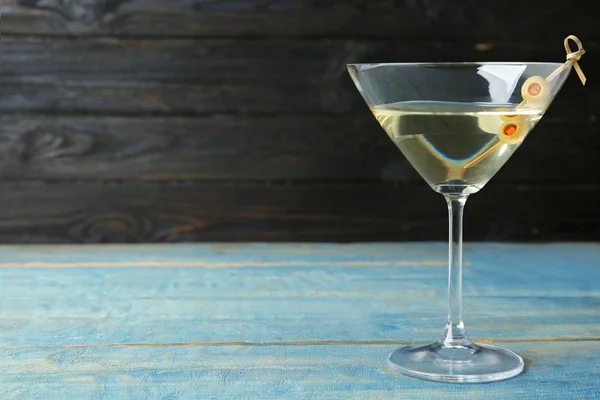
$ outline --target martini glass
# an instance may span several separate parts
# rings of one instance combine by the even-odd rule
[[[432,189],[446,197],[449,213],[449,265],[448,294],[449,299],[448,320],[440,339],[431,344],[403,347],[391,353],[388,358],[389,366],[407,375],[428,380],[447,382],[488,382],[510,378],[522,372],[524,365],[523,359],[511,351],[490,345],[476,344],[467,335],[462,316],[462,227],[463,209],[468,196],[480,191],[517,149],[541,118],[567,78],[574,64],[579,71],[577,61],[584,51],[580,48],[576,59],[568,56],[566,63],[533,63],[527,62],[505,63],[434,63],[348,64],[348,70],[357,88],[379,123],[394,143]]]

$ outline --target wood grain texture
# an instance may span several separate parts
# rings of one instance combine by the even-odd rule
[[[176,400],[206,398],[231,399],[357,399],[390,400],[399,398],[422,399],[442,398],[447,399],[559,399],[588,400],[600,397],[600,389],[597,384],[600,374],[598,342],[571,343],[531,343],[507,346],[523,355],[526,360],[527,370],[525,374],[504,382],[484,385],[433,384],[396,374],[385,366],[385,358],[395,347],[390,345],[257,347],[230,346],[226,347],[124,348],[116,349],[1,349],[0,356],[3,360],[0,381],[0,391],[11,399],[40,399],[49,400],[69,398],[88,399],[171,399]]]
[[[59,242],[107,242],[218,241],[290,241],[427,240],[447,240],[447,218],[445,201],[424,183],[404,184],[259,184],[245,183],[133,184],[71,183],[41,184],[3,183],[0,187],[0,240],[4,243]],[[508,185],[496,184],[472,197],[466,210],[465,237],[469,240],[598,240],[600,218],[597,203],[598,189],[594,186],[576,185],[568,186]],[[491,206],[502,198],[502,206]]]
[[[164,346],[291,345],[339,343],[403,343],[433,339],[439,335],[445,321],[447,247],[443,243],[403,245],[385,244],[310,245],[301,243],[276,245],[251,244],[239,245],[113,246],[4,247],[1,252],[0,279],[4,282],[2,298],[3,308],[0,347],[77,347]],[[465,253],[465,317],[471,334],[486,341],[523,342],[539,340],[600,340],[600,273],[596,261],[600,255],[600,244],[509,245],[474,244],[467,246]],[[56,263],[53,267],[38,269],[48,261]],[[127,263],[132,260],[138,261],[136,268]],[[156,260],[163,260],[162,266],[153,266]],[[577,265],[573,269],[565,268],[567,264]],[[36,332],[34,343],[29,332]],[[20,268],[24,261],[29,268]],[[541,274],[549,278],[540,281]]]
[[[21,116],[0,118],[0,146],[6,150],[0,164],[0,176],[5,178],[54,179],[113,179],[146,180],[201,179],[208,180],[231,179],[237,180],[338,179],[380,179],[387,169],[399,171],[397,178],[409,181],[417,178],[395,147],[371,118],[353,119],[347,117],[322,115],[257,117],[229,115],[199,118],[109,118],[81,117],[71,118],[51,117],[28,119]]]
[[[473,1],[429,1],[197,0],[5,0],[2,5],[2,34],[0,108],[0,187],[0,241],[9,242],[121,242],[277,240],[444,240],[446,219],[443,203],[424,185],[374,121],[346,73],[345,63],[379,61],[563,61],[562,37],[572,33],[579,35],[588,51],[581,63],[590,82],[584,89],[572,76],[534,133],[484,192],[473,199],[467,211],[467,236],[480,240],[597,240],[600,233],[597,202],[599,138],[597,120],[600,92],[594,70],[600,70],[596,16],[586,2],[545,1],[501,7],[483,6]]]
[[[366,108],[363,115],[354,117],[337,115],[291,115],[263,117],[235,115],[191,118],[171,117],[142,118],[48,117],[31,118],[21,115],[0,117],[0,177],[14,179],[76,179],[170,180],[179,179],[216,180],[344,180],[353,182],[358,180],[422,182],[421,178],[384,133]],[[495,178],[493,183],[552,183],[568,181],[572,183],[596,182],[600,161],[596,156],[600,146],[600,135],[596,134],[597,123],[577,120],[559,120],[550,118],[542,121],[518,152]],[[577,129],[577,138],[564,133]]]
[[[410,41],[328,40],[259,41],[245,40],[116,40],[112,39],[66,40],[3,38],[2,63],[3,90],[0,94],[0,105],[4,112],[87,113],[106,115],[188,115],[214,113],[302,114],[307,113],[367,113],[365,105],[347,73],[346,64],[350,62],[478,61],[563,61],[565,56],[561,41],[527,42],[497,42],[484,52],[472,41],[415,43]],[[569,81],[558,98],[573,100],[560,102],[560,116],[586,121],[597,114],[600,92],[594,73],[600,66],[596,41],[586,41],[587,52],[581,63],[589,78],[589,85],[584,88],[575,77]]]
[[[473,336],[516,350],[526,361],[526,372],[512,380],[486,385],[433,384],[394,373],[385,364],[386,355],[401,344],[435,340],[444,322],[446,268],[422,263],[447,261],[445,243],[298,244],[219,244],[185,245],[3,246],[0,250],[0,279],[3,283],[0,341],[0,394],[9,399],[117,398],[121,399],[279,399],[283,397],[303,399],[357,398],[366,399],[429,398],[470,399],[591,399],[599,397],[600,289],[599,244],[557,243],[542,245],[466,244],[465,292],[466,322]],[[69,268],[34,268],[30,264],[69,264]],[[106,266],[85,266],[95,262],[106,262]],[[140,265],[134,268],[126,266],[134,260]],[[166,263],[163,267],[151,267],[154,262]]]
[[[567,2],[555,0],[521,2],[509,1],[501,7],[486,6],[477,1],[441,0],[428,1],[366,0],[352,1],[330,0],[212,0],[208,1],[164,0],[6,0],[3,4],[3,32],[15,34],[62,35],[86,35],[210,37],[355,37],[436,39],[442,36],[449,39],[472,38],[480,40],[534,38],[559,40],[572,32],[584,36],[598,37],[595,22],[596,13],[591,4],[582,0]]]

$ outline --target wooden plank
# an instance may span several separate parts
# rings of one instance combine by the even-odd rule
[[[5,117],[0,120],[0,138],[4,139],[3,147],[16,149],[0,162],[2,178],[171,180],[176,179],[280,179],[378,179],[386,169],[392,168],[407,180],[419,179],[396,148],[369,114],[367,118],[355,119],[338,116],[274,116],[270,117],[224,116],[197,118],[71,118],[49,117],[32,119],[24,116]]]
[[[18,246],[1,249],[0,275],[3,285],[0,347],[117,347],[128,344],[132,346],[225,346],[229,344],[262,345],[376,343],[401,343],[437,338],[445,322],[447,257],[445,244],[376,244],[341,245],[274,244],[146,246],[57,246]],[[587,282],[600,282],[600,271],[597,267],[600,244],[507,245],[491,244],[471,244],[466,246],[464,284],[466,321],[472,335],[485,341],[516,342],[531,341],[600,340],[599,288]],[[565,266],[577,264],[577,274]]]
[[[0,266],[4,267],[8,263],[18,263],[17,268],[23,267],[23,263],[41,263],[51,261],[62,265],[73,263],[84,269],[84,262],[97,262],[105,266],[110,263],[119,264],[136,262],[145,267],[154,262],[162,262],[176,267],[186,263],[205,262],[207,269],[222,262],[234,269],[239,263],[243,267],[256,266],[247,263],[270,263],[276,266],[294,265],[333,266],[339,263],[347,267],[354,263],[359,267],[380,266],[384,267],[403,266],[408,263],[412,266],[447,266],[447,242],[424,242],[367,242],[344,243],[223,243],[215,242],[203,244],[190,243],[146,244],[88,244],[66,245],[61,244],[39,245],[3,245],[0,249]],[[484,263],[499,262],[498,255],[507,255],[517,260],[525,258],[535,259],[537,264],[546,264],[558,258],[563,261],[573,259],[582,264],[581,268],[590,268],[598,255],[598,243],[572,243],[562,242],[527,244],[518,243],[468,242],[463,243],[466,257],[476,257]],[[556,273],[566,273],[566,270],[557,267]]]
[[[466,244],[465,293],[468,324],[482,341],[500,344],[520,353],[527,363],[525,374],[495,385],[467,385],[431,384],[395,373],[384,364],[386,355],[401,344],[428,341],[436,338],[443,320],[444,275],[445,247],[444,243],[280,244],[215,244],[204,245],[82,246],[4,246],[0,248],[3,313],[0,317],[0,392],[7,398],[39,399],[86,398],[258,398],[342,398],[389,399],[408,396],[412,398],[556,398],[585,399],[598,397],[600,327],[598,310],[600,271],[597,267],[600,244],[556,243],[541,245],[503,244]],[[104,267],[87,265],[91,262],[106,262]],[[35,268],[51,261],[57,265]]]
[[[379,266],[390,267],[407,263],[411,266],[424,265],[443,266],[447,264],[447,248],[445,243],[360,243],[342,244],[320,243],[301,243],[221,243],[193,244],[180,243],[158,244],[88,244],[66,245],[57,244],[43,245],[4,245],[0,247],[0,267],[15,263],[15,267],[23,267],[25,263],[36,264],[52,262],[61,265],[73,264],[78,267],[84,267],[90,263],[99,263],[101,267],[112,263],[117,267],[137,262],[143,267],[151,266],[152,262],[174,267],[197,263],[204,263],[206,268],[220,267],[281,266],[319,265],[324,266],[342,265],[347,266],[354,262],[358,267]],[[495,253],[500,247],[524,253],[524,257],[538,256],[538,248],[542,254],[550,247],[563,258],[575,254],[585,259],[592,258],[596,249],[596,244],[576,243],[556,243],[552,245],[526,245],[480,243],[474,244],[466,243],[465,251],[479,250],[478,254]],[[192,265],[198,267],[203,265]]]
[[[325,102],[315,88],[299,86],[288,88],[255,84],[251,81],[245,84],[239,83],[218,85],[186,83],[158,83],[149,78],[147,83],[135,83],[119,82],[121,78],[97,82],[78,81],[67,78],[59,84],[55,82],[48,82],[44,79],[28,79],[21,77],[3,78],[3,84],[0,96],[0,105],[5,112],[25,111],[43,113],[72,113],[126,115],[190,115],[212,113],[310,113],[323,112]],[[348,106],[360,107],[365,105],[355,93],[340,104],[326,103],[327,112],[336,113],[348,111]],[[343,93],[351,94],[347,83]]]
[[[248,180],[389,180],[420,183],[422,179],[389,139],[365,107],[362,115],[353,117],[337,115],[290,115],[266,117],[236,115],[192,118],[165,117],[139,118],[55,117],[34,117],[21,115],[0,117],[0,148],[6,154],[0,161],[0,177],[15,179],[103,179],[148,180],[194,179],[211,180],[225,179]],[[600,143],[596,122],[556,119],[549,116],[548,120],[543,120],[519,151],[496,177],[493,182],[596,182],[600,161],[596,156]],[[564,134],[575,130],[575,135]]]
[[[433,192],[425,183],[403,184],[285,184],[195,183],[171,184],[65,183],[43,184],[34,182],[30,184],[8,183],[0,184],[0,239],[3,243],[84,242],[241,241],[302,241],[445,240],[447,233],[446,206],[441,196]],[[598,240],[600,218],[596,202],[598,186],[539,186],[491,184],[470,200],[465,224],[467,240]]]
[[[532,343],[507,346],[525,356],[527,369],[524,374],[498,384],[482,385],[432,384],[393,372],[384,364],[386,356],[395,346],[329,346],[249,347],[235,346],[211,348],[204,347],[67,349],[57,348],[27,349],[0,349],[1,365],[0,390],[10,398],[51,400],[68,398],[177,399],[217,398],[222,399],[312,399],[351,398],[389,400],[400,398],[423,399],[441,398],[454,399],[578,399],[585,400],[600,397],[600,388],[597,383],[600,378],[599,351],[598,342]]]
[[[347,62],[424,61],[478,61],[482,59],[502,61],[565,60],[561,41],[516,43],[512,42],[496,42],[484,51],[471,40],[452,43],[395,41],[333,40],[322,41],[178,40],[116,40],[112,39],[58,40],[3,38],[2,61],[2,89],[0,103],[3,113],[25,111],[52,113],[82,113],[120,115],[190,115],[202,113],[353,113],[366,112],[365,105],[350,79],[345,66]],[[584,120],[596,117],[600,96],[600,90],[592,78],[584,89],[574,76],[566,85],[558,99],[557,115],[570,115],[573,119]],[[587,42],[588,51],[581,63],[584,69],[592,71],[600,64],[596,42]]]
[[[473,38],[478,40],[501,39],[561,39],[569,34],[575,33],[584,37],[599,37],[595,25],[597,14],[591,3],[580,0],[565,2],[558,0],[519,2],[506,2],[500,6],[473,1],[405,1],[383,0],[355,1],[327,0],[231,1],[215,0],[196,2],[181,0],[118,0],[77,2],[30,0],[4,0],[2,14],[4,34],[155,36],[216,37],[359,37],[433,39],[443,38],[448,39]]]

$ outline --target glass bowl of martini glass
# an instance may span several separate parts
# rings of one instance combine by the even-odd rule
[[[468,197],[482,189],[518,148],[542,117],[574,67],[584,84],[586,80],[577,62],[584,52],[578,39],[571,35],[564,40],[568,59],[565,63],[540,62],[399,63],[369,64],[349,64],[348,69],[354,83],[373,114],[389,137],[430,187],[445,197],[449,212],[449,239],[448,320],[440,339],[430,344],[403,347],[388,355],[388,364],[400,372],[413,377],[442,382],[489,382],[510,378],[522,372],[524,365],[523,358],[511,351],[491,345],[474,343],[467,335],[462,317],[462,222],[463,208]],[[573,52],[569,47],[569,40],[575,41],[579,49]]]

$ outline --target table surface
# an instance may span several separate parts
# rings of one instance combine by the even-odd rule
[[[5,246],[0,249],[0,398],[5,399],[392,399],[404,398],[485,399],[581,399],[600,398],[600,244],[469,244],[465,245],[464,296],[466,324],[472,336],[481,342],[496,343],[519,352],[526,361],[526,373],[510,380],[490,384],[464,385],[427,382],[398,374],[386,367],[386,355],[400,345],[436,340],[446,319],[446,245],[442,243],[378,243],[374,244],[218,244],[34,246]]]

